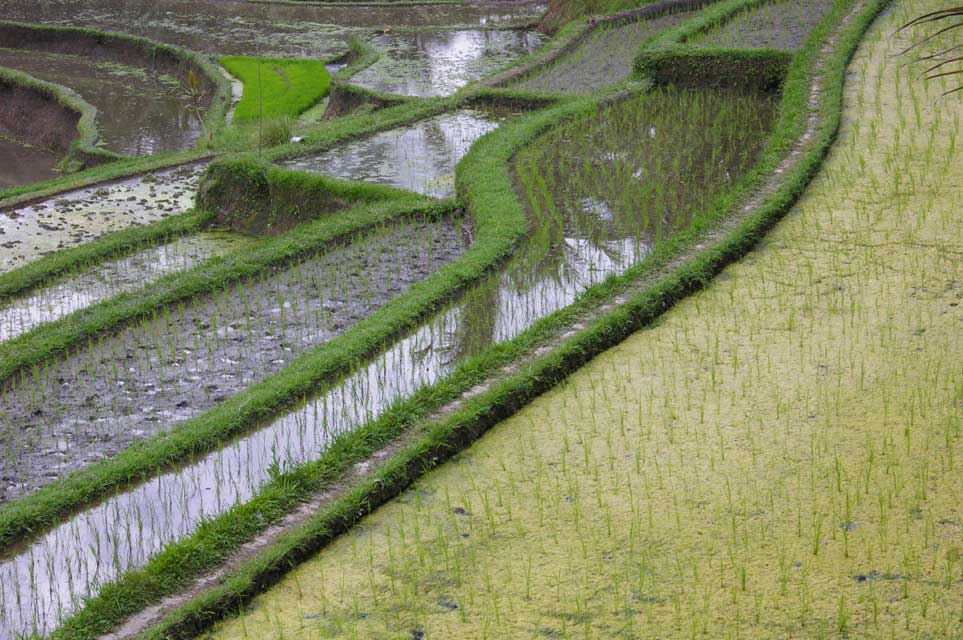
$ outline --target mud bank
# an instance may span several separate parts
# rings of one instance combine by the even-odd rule
[[[26,78],[20,74],[11,74],[0,72],[0,132],[17,140],[65,156],[79,135],[77,126],[82,116],[81,112],[62,102],[59,96],[39,83],[18,81],[17,75],[22,79]]]

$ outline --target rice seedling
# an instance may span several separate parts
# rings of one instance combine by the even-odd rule
[[[773,231],[765,246],[731,268],[712,287],[678,305],[657,324],[603,355],[365,521],[247,606],[243,618],[222,623],[209,637],[515,637],[521,635],[568,637],[958,637],[963,584],[959,561],[961,424],[963,417],[963,296],[959,241],[963,224],[951,193],[961,178],[954,141],[963,102],[936,98],[953,81],[920,86],[895,56],[907,40],[889,35],[912,16],[938,6],[932,0],[906,0],[876,25],[849,68],[843,128],[828,161],[788,219]]]
[[[187,269],[207,259],[234,251],[251,243],[251,239],[241,235],[219,232],[205,232],[161,244],[151,243],[145,248],[131,255],[92,266],[75,267],[72,272],[61,276],[55,281],[41,286],[28,295],[11,299],[0,304],[0,342],[14,338],[41,325],[64,317],[73,312],[122,293],[135,290],[169,273]]]
[[[153,315],[113,336],[99,336],[63,359],[38,366],[0,389],[0,424],[4,434],[3,475],[8,478],[4,496],[19,495],[151,435],[168,429],[173,423],[197,415],[245,387],[284,367],[298,354],[331,339],[463,251],[464,245],[458,223],[448,220],[440,222],[405,222],[374,229],[349,243],[299,260],[295,265],[235,285],[206,297],[155,310]]]
[[[55,548],[58,561],[46,565],[47,592],[25,599],[7,618],[27,627],[38,619],[51,620],[49,629],[57,625],[52,602],[63,612],[72,611],[81,596],[96,593],[96,586],[70,587],[62,577],[93,573],[106,582],[128,569],[141,566],[161,547],[190,534],[201,522],[247,500],[276,473],[316,459],[338,435],[376,418],[391,404],[446,376],[458,362],[493,343],[510,339],[542,317],[570,304],[577,294],[609,274],[620,272],[646,254],[634,249],[612,257],[623,245],[636,247],[649,220],[668,218],[669,202],[665,197],[639,200],[632,206],[655,207],[659,215],[623,209],[623,216],[602,216],[596,207],[560,207],[552,219],[543,204],[536,217],[541,221],[522,253],[500,273],[477,286],[414,333],[387,348],[383,354],[297,410],[186,467],[117,496],[49,533],[0,567],[8,582],[17,582],[47,548]],[[537,159],[561,153],[566,136],[583,135],[596,141],[585,154],[596,162],[612,190],[614,176],[624,174],[625,153],[639,143],[606,132],[610,120],[626,126],[632,121],[638,138],[664,142],[666,149],[660,150],[653,141],[646,145],[648,180],[666,182],[660,171],[687,172],[698,179],[681,181],[695,199],[675,205],[684,208],[709,201],[749,166],[754,151],[737,148],[748,139],[708,132],[706,139],[719,146],[719,167],[706,176],[696,153],[685,152],[672,163],[659,158],[662,152],[674,159],[675,135],[693,135],[709,107],[726,113],[731,128],[763,133],[771,107],[770,98],[679,92],[632,99],[538,141]],[[259,318],[259,305],[268,305],[278,313],[271,333],[289,340],[291,317],[297,317],[306,286],[296,275],[308,269],[301,265],[288,271],[297,286],[250,292],[245,286],[215,297],[205,305],[216,309],[187,346],[206,380],[217,366],[219,338],[233,307],[241,306],[241,329]],[[133,350],[127,341],[117,341],[126,352],[140,352],[161,378],[175,383],[188,362],[177,362],[181,344],[189,339],[177,330],[181,310],[168,310],[149,323],[152,329],[141,334],[162,337]],[[108,347],[93,344],[77,362],[82,371],[113,371],[110,364],[117,360]],[[96,569],[81,567],[91,540],[103,541]],[[203,390],[192,394],[186,387],[181,392],[193,409],[205,405]],[[601,199],[611,195],[584,176],[585,185],[572,183]],[[670,106],[688,105],[672,123],[657,114]],[[342,258],[325,264],[323,271],[352,268]],[[186,377],[185,385],[196,388],[200,371]],[[557,266],[540,272],[547,253]],[[124,415],[122,405],[103,411],[107,415]],[[117,549],[136,530],[137,543]],[[247,364],[233,375],[249,375],[253,365]],[[19,398],[31,398],[33,387],[27,384]],[[682,227],[690,220],[681,209],[677,224]],[[572,232],[586,237],[573,243]],[[359,277],[370,277],[365,269],[358,269]],[[653,139],[652,127],[663,127]],[[398,244],[397,234],[385,243]],[[525,156],[529,167],[534,156]]]
[[[741,12],[711,29],[688,40],[689,44],[700,47],[749,48],[767,48],[785,50],[797,50],[803,46],[811,30],[817,25],[837,6],[849,4],[844,0],[768,0],[751,9]]]
[[[589,95],[608,86],[623,82],[631,77],[634,58],[643,42],[657,33],[690,19],[696,12],[677,12],[623,24],[615,23],[604,23],[591,32],[577,48],[554,63],[538,70],[514,84],[512,88],[541,92]]]
[[[312,106],[326,94],[330,85],[330,76],[324,63],[316,60],[266,59],[247,56],[230,56],[222,58],[221,62],[228,71],[244,83],[245,92],[234,113],[235,121],[240,122],[274,118],[280,116],[296,117]]]

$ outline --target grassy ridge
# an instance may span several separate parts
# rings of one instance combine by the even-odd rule
[[[312,106],[328,93],[331,79],[324,62],[316,60],[274,59],[245,56],[221,57],[221,64],[233,75],[244,83],[244,94],[235,111],[235,119],[240,122],[256,120],[260,117],[271,118],[282,116],[296,117]]]
[[[265,552],[240,567],[228,580],[172,613],[147,637],[158,638],[191,638],[227,611],[234,611],[300,561],[308,557],[371,510],[408,486],[411,481],[481,435],[485,430],[548,389],[580,365],[658,317],[675,302],[704,287],[722,268],[747,253],[793,204],[819,166],[837,131],[842,105],[842,85],[846,64],[875,15],[886,4],[885,0],[873,0],[839,36],[834,52],[825,62],[820,127],[804,155],[774,194],[733,232],[552,351],[487,392],[470,400],[461,411],[431,426],[421,439],[397,454],[373,474]],[[456,374],[433,388],[420,390],[409,402],[397,403],[379,420],[343,437],[323,461],[279,478],[251,503],[255,510],[289,500],[293,506],[306,483],[303,474],[313,469],[319,481],[336,476],[341,468],[416,423],[419,417],[478,382],[494,369],[573,319],[577,312],[592,309],[643,275],[648,268],[641,266],[625,276],[611,279],[589,292],[572,307],[543,320],[512,343],[500,345],[460,367]],[[782,125],[782,135],[804,128],[809,86],[821,43],[840,16],[838,12],[823,24],[797,58],[786,84],[786,113],[793,117]],[[223,532],[233,521],[238,527],[250,525],[243,507],[211,524]],[[137,584],[162,564],[150,566],[129,584]],[[168,567],[179,553],[172,548],[163,553]],[[202,543],[206,532],[199,532],[191,540]]]
[[[62,168],[67,169],[81,161],[77,156],[99,157],[104,160],[120,160],[121,156],[95,147],[99,137],[96,125],[97,109],[72,90],[61,85],[37,79],[27,74],[11,69],[0,67],[0,83],[25,88],[57,103],[66,110],[77,114],[77,134],[60,164]]]

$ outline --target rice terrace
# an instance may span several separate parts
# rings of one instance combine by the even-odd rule
[[[937,0],[0,0],[0,640],[479,639],[963,639],[963,161],[963,8]]]

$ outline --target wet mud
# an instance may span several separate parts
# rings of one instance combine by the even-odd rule
[[[191,0],[39,0],[28,2],[20,0],[0,0],[0,13],[5,19],[48,24],[70,24],[132,34],[194,50],[224,55],[251,54],[314,58],[327,58],[343,52],[352,36],[368,39],[374,32],[459,27],[472,28],[527,24],[535,21],[546,8],[542,2],[490,2],[413,6],[339,6],[253,3],[237,0],[198,2]]]
[[[24,72],[34,77],[71,88],[98,110],[97,126],[102,146],[109,151],[128,156],[139,156],[168,151],[183,151],[191,148],[202,132],[202,125],[189,110],[189,104],[179,80],[173,76],[151,72],[138,67],[73,55],[58,54],[22,49],[0,48],[0,65]]]
[[[95,339],[73,354],[0,389],[0,502],[16,497],[93,462],[107,458],[133,443],[171,428],[176,423],[196,415],[287,366],[301,354],[337,336],[411,286],[461,254],[466,245],[457,220],[437,222],[406,221],[370,233],[281,271],[268,273],[207,298],[194,300],[162,311],[114,335]]]
[[[189,269],[209,258],[226,254],[252,244],[253,238],[225,232],[204,232],[138,251],[131,255],[101,263],[80,273],[63,278],[26,296],[0,302],[0,342],[14,338],[45,323],[50,322],[114,296],[140,288],[163,276],[177,271]]]
[[[77,246],[107,233],[138,225],[147,224],[190,209],[193,205],[197,182],[204,169],[204,164],[194,164],[67,192],[36,203],[0,210],[0,272],[8,271],[49,253],[65,248]]]
[[[0,189],[50,179],[60,175],[56,168],[61,158],[50,151],[15,141],[0,135]]]

